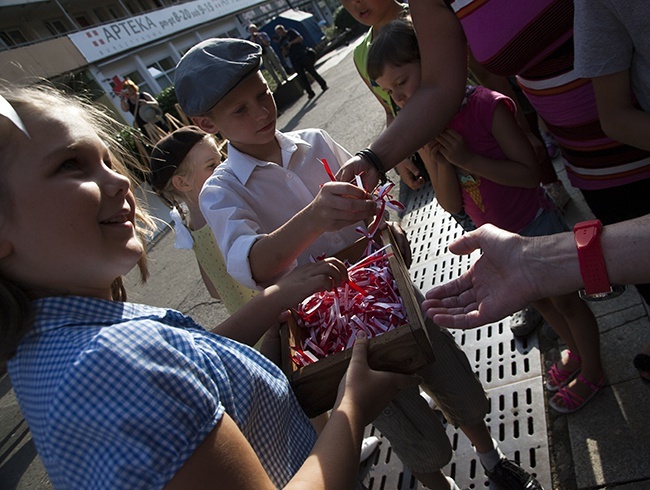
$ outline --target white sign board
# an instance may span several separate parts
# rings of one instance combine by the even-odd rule
[[[89,63],[145,44],[184,30],[225,16],[241,10],[265,2],[265,0],[197,0],[135,16],[67,35]]]

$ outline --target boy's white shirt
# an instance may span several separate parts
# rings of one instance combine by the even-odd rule
[[[226,261],[228,272],[237,280],[245,286],[256,289],[264,287],[253,280],[248,259],[251,247],[261,237],[277,229],[310,203],[318,193],[322,184],[330,180],[321,161],[325,157],[334,174],[351,155],[331,138],[325,131],[318,129],[306,129],[294,132],[282,133],[276,130],[276,138],[281,148],[282,166],[269,162],[261,161],[239,151],[232,146],[228,145],[228,159],[218,167],[204,185],[199,198],[201,210],[217,241]],[[309,262],[310,256],[331,255],[362,236],[355,231],[356,225],[344,228],[336,232],[326,232],[308,246],[293,264],[270,282],[274,282],[297,266]]]

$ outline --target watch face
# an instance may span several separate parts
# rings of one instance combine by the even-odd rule
[[[586,301],[592,301],[596,302],[611,299],[619,296],[626,291],[626,285],[612,285],[610,290],[604,292],[587,295],[584,289],[580,289],[578,293],[581,298]]]

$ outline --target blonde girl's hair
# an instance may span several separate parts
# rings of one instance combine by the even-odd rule
[[[0,84],[0,93],[9,103],[22,119],[47,111],[57,111],[64,107],[73,107],[77,109],[79,116],[89,124],[108,147],[111,155],[114,170],[130,178],[132,187],[137,184],[128,168],[146,170],[117,141],[115,136],[123,126],[112,118],[105,110],[80,97],[67,95],[47,85],[20,86]],[[31,327],[33,316],[31,305],[32,295],[29,290],[3,276],[0,270],[0,361],[10,358],[24,335]],[[4,185],[3,172],[11,163],[6,158],[7,150],[19,129],[5,117],[0,117],[0,221],[12,214],[12,198],[10,190]],[[144,246],[155,227],[151,218],[138,201],[136,205],[136,231]],[[112,298],[117,301],[126,301],[126,293],[122,276],[118,277],[111,286]],[[138,263],[141,278],[144,282],[148,276],[146,257],[144,253]]]
[[[382,76],[384,68],[388,64],[399,67],[411,63],[420,61],[420,53],[416,35],[412,22],[408,17],[398,19],[394,20],[382,27],[370,46],[367,57],[367,71],[370,78],[374,80]]]

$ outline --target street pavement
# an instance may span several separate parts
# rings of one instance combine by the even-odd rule
[[[602,353],[608,381],[607,387],[580,412],[566,416],[547,414],[547,426],[554,488],[567,490],[609,488],[650,490],[650,431],[649,427],[650,387],[642,385],[631,363],[633,357],[650,338],[650,320],[637,292],[631,288],[622,297],[592,306],[601,329]],[[304,94],[278,118],[278,128],[285,131],[309,127],[321,127],[350,152],[362,149],[380,133],[384,125],[384,112],[356,73],[351,56],[351,44],[331,52],[319,60],[318,70],[328,82],[329,89],[310,100]],[[209,296],[201,280],[193,253],[174,249],[173,236],[165,222],[169,221],[166,210],[154,196],[149,196],[152,206],[162,220],[161,231],[148,247],[151,278],[143,286],[134,272],[127,276],[127,289],[130,301],[174,308],[190,315],[207,327],[217,324],[228,316],[222,304]],[[0,379],[0,489],[47,489],[51,486],[37,454],[28,429],[15,400],[9,378],[5,374]],[[566,217],[570,224],[591,217],[578,192],[566,185],[573,197],[566,209]],[[540,332],[540,354],[545,367],[558,355],[558,343],[542,328]],[[412,194],[402,187],[399,198],[406,203]],[[556,161],[561,178],[566,181],[560,162]]]

